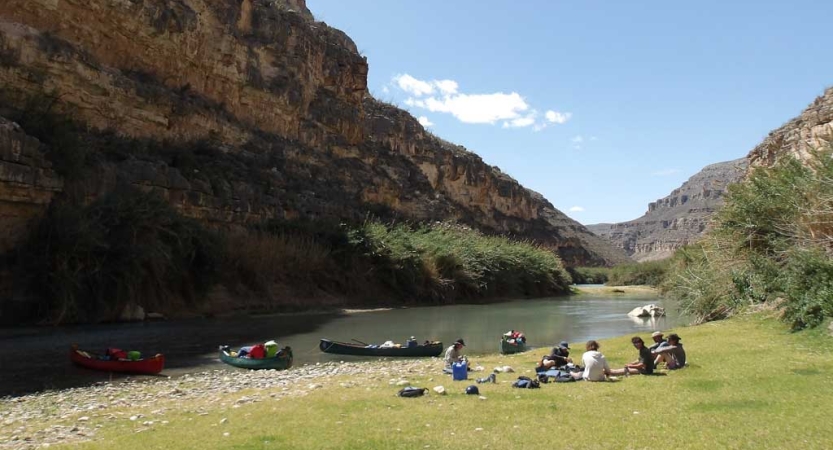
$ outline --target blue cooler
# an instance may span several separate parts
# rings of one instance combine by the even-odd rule
[[[457,362],[452,364],[452,376],[454,381],[461,380],[466,380],[468,371],[467,370],[467,362]]]

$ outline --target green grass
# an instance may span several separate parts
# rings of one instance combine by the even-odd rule
[[[461,394],[468,382],[453,382],[440,374],[414,373],[409,377],[414,385],[432,387],[442,383],[450,393],[446,396],[431,395],[407,400],[393,396],[398,388],[388,384],[397,375],[351,379],[337,377],[323,381],[324,387],[303,397],[270,399],[269,392],[259,392],[265,401],[233,408],[235,399],[253,392],[242,392],[217,401],[209,400],[174,405],[164,418],[170,422],[136,434],[139,423],[125,421],[103,422],[95,442],[84,444],[83,448],[147,449],[151,448],[326,449],[457,448],[461,449],[504,448],[829,448],[833,433],[828,421],[833,409],[829,394],[833,379],[833,341],[821,332],[788,333],[778,321],[758,315],[674,330],[681,335],[689,356],[690,367],[662,376],[634,376],[617,382],[548,384],[537,390],[512,389],[509,383],[517,374],[498,374],[498,385],[480,385],[485,400]],[[514,366],[521,374],[543,352],[539,350],[512,356],[491,355],[472,358],[487,369],[503,363]],[[602,351],[615,368],[635,357],[628,336],[602,341]],[[349,380],[356,385],[348,388],[339,385]],[[209,414],[198,416],[201,407]]]

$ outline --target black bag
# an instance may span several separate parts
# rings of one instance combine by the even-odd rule
[[[540,384],[538,380],[533,380],[528,377],[524,376],[519,376],[517,381],[513,382],[512,387],[517,388],[529,388],[527,389],[535,388],[539,388]]]
[[[422,396],[429,390],[426,388],[409,387],[404,388],[399,391],[397,395],[400,397],[417,397]]]

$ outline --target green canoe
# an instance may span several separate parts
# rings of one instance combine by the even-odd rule
[[[230,355],[228,346],[220,346],[219,353],[220,360],[225,363],[236,367],[250,369],[265,369],[284,370],[290,368],[293,362],[293,358],[292,349],[288,346],[280,350],[276,356],[271,358],[255,359],[234,357]]]
[[[501,339],[500,346],[500,354],[511,354],[524,352],[528,349],[526,343],[518,343],[516,342],[510,343],[505,339]]]

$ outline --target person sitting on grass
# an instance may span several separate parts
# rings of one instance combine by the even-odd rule
[[[575,372],[570,375],[576,379],[583,379],[589,381],[607,381],[610,376],[626,374],[626,369],[611,370],[606,359],[602,353],[597,350],[601,347],[596,340],[591,340],[586,343],[586,351],[582,356],[582,362],[585,368],[583,372]]]
[[[665,362],[668,369],[673,370],[679,369],[685,367],[686,361],[686,354],[682,344],[678,335],[675,333],[669,335],[668,340],[669,345],[661,347],[652,353],[652,354],[656,356],[655,365],[657,365],[661,362]]]
[[[465,345],[464,341],[461,337],[453,343],[445,352],[444,360],[446,369],[450,369],[453,363],[461,361],[467,361],[465,357],[462,352],[462,349]]]
[[[664,347],[669,345],[667,341],[663,337],[663,333],[659,331],[654,331],[651,336],[654,343],[648,347],[651,352],[656,352],[658,348]]]
[[[570,349],[567,341],[561,341],[558,346],[553,348],[551,354],[543,356],[536,369],[537,372],[542,372],[552,369],[567,370],[567,364],[574,362],[569,356]]]
[[[626,365],[624,370],[626,376],[632,373],[635,373],[647,375],[653,374],[654,368],[654,356],[641,338],[637,336],[630,339],[639,352],[639,358],[633,362]]]

